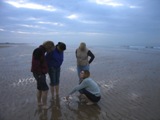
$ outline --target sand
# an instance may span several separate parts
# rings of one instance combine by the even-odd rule
[[[79,102],[77,97],[78,93],[74,94],[69,104],[63,100],[63,97],[67,95],[74,86],[78,84],[78,80],[76,68],[75,47],[69,47],[65,53],[65,57],[63,65],[61,70],[60,93],[59,97],[55,98],[56,99],[52,102],[49,101],[51,96],[49,92],[48,99],[49,110],[44,110],[37,106],[36,99],[36,83],[30,71],[32,50],[36,47],[23,45],[19,46],[18,45],[10,47],[0,48],[0,108],[0,120],[69,120],[160,120],[160,80],[160,51],[151,49],[131,49],[123,47],[90,47],[90,48],[96,57],[94,61],[90,66],[91,72],[91,76],[99,85],[101,90],[102,98],[97,105],[87,106],[84,104]],[[49,80],[47,76],[47,81],[49,85]]]

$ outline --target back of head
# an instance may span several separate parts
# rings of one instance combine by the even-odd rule
[[[66,44],[62,42],[58,42],[58,46],[62,51],[66,50]]]
[[[53,50],[55,46],[54,47],[54,42],[50,41],[45,41],[43,44],[43,45],[47,51],[52,51]]]

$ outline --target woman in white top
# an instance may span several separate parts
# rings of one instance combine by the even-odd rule
[[[79,76],[81,71],[86,70],[90,71],[89,70],[89,64],[91,64],[95,57],[93,53],[87,48],[85,43],[81,43],[79,47],[79,48],[76,49],[76,53],[77,63],[77,70],[79,78],[81,77]]]

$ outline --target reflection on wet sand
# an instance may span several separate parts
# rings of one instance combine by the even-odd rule
[[[50,120],[59,120],[61,117],[62,116],[61,111],[60,101],[60,97],[58,96],[55,97],[57,98],[53,99],[55,100],[51,102],[51,115]]]
[[[76,108],[74,108],[68,104],[67,107],[72,113],[76,115],[76,120],[90,120],[97,119],[95,120],[99,119],[99,116],[101,112],[101,109],[99,105],[97,104],[89,106],[88,106],[85,104],[78,102],[78,107]]]
[[[59,96],[55,96],[57,97],[52,101],[51,102],[51,103],[48,109],[42,109],[42,106],[38,106],[36,110],[35,111],[34,117],[35,116],[39,116],[39,120],[49,120],[47,119],[52,120],[57,120],[61,119],[62,114],[61,113],[60,98]],[[48,115],[48,112],[52,114]],[[51,116],[49,118],[46,116]]]
[[[48,109],[42,109],[41,105],[40,107],[39,105],[35,111],[34,116],[37,117],[38,115],[39,120],[62,120],[66,119],[71,120],[95,120],[93,119],[98,120],[100,119],[101,109],[99,105],[97,104],[89,106],[88,106],[84,103],[78,101],[74,101],[74,99],[69,105],[68,103],[63,101],[58,95],[51,103]],[[60,111],[64,111],[63,113]],[[61,107],[62,105],[62,109]]]
[[[38,107],[35,111],[35,112],[34,116],[38,115],[39,116],[39,120],[48,120],[48,119],[47,115],[48,111],[47,109],[42,109],[41,105],[40,107],[39,105]]]

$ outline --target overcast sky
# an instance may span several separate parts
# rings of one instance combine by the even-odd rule
[[[65,42],[68,44],[75,44],[84,41],[88,44],[111,45],[109,44],[118,45],[160,45],[160,0],[0,0],[0,42],[10,42],[33,43],[40,43],[46,40],[61,41]]]

